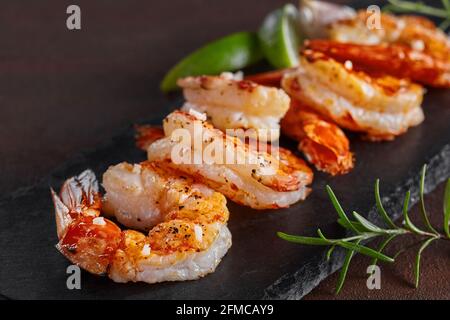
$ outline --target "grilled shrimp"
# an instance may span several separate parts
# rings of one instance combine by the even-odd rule
[[[191,178],[161,163],[144,162],[139,164],[122,163],[111,167],[104,173],[102,184],[106,192],[103,200],[105,213],[114,215],[119,222],[127,227],[147,230],[164,220],[168,212],[175,212],[181,209],[197,211],[211,204],[218,195],[211,189],[201,184],[197,183]]]
[[[314,26],[315,33],[309,34],[309,38],[327,38],[331,40],[327,54],[337,59],[352,61],[356,67],[364,69],[370,68],[374,71],[382,70],[386,74],[398,77],[407,77],[417,82],[430,86],[450,88],[450,38],[431,21],[423,17],[407,15],[397,16],[385,13],[380,13],[379,26],[375,26],[376,19],[370,11],[362,10],[357,12],[347,7],[320,1],[308,0],[300,0],[300,20],[303,30],[310,31],[310,26]],[[310,48],[318,51],[326,45],[319,41],[320,46]],[[360,47],[343,44],[345,43],[364,45]],[[327,10],[332,13],[323,14]]]
[[[340,42],[369,45],[390,44],[403,44],[414,50],[426,53],[434,58],[442,60],[450,60],[450,41],[447,35],[430,20],[422,16],[408,15],[394,15],[387,13],[380,13],[378,22],[372,11],[364,10],[356,11],[349,7],[322,1],[310,0],[300,0],[300,24],[309,39],[326,38]],[[380,25],[376,25],[379,21]]]
[[[290,100],[284,91],[276,88],[262,86],[247,80],[236,80],[231,73],[224,73],[219,76],[211,76],[189,77],[178,80],[178,84],[183,90],[184,95],[187,102],[182,109],[184,111],[194,110],[208,115],[213,125],[217,128],[223,131],[230,129],[242,129],[246,130],[247,137],[264,141],[274,141],[279,139],[279,134],[280,130],[279,121],[285,114],[289,107]],[[235,132],[238,134],[244,130],[238,130]]]
[[[354,167],[354,157],[350,150],[350,143],[344,132],[337,126],[333,123],[329,121],[295,99],[291,99],[291,105],[286,115],[281,122],[281,132],[295,140],[299,141],[298,149],[303,153],[309,162],[313,164],[319,170],[335,175],[348,173]],[[283,69],[247,76],[254,82],[272,86],[280,87],[283,76],[287,73],[294,71],[296,69]]]
[[[302,32],[308,39],[321,38],[325,38],[329,36],[329,26],[333,23],[340,21],[346,21],[353,20],[357,14],[353,8],[329,2],[312,0],[299,0],[299,21]]]
[[[281,123],[282,132],[286,135],[300,142],[298,148],[315,167],[319,170],[335,175],[348,173],[354,167],[354,160],[353,155],[350,151],[350,144],[348,139],[342,130],[337,126],[321,117],[313,111],[302,105],[297,101],[293,101],[289,110],[286,116]]]
[[[177,178],[170,169],[162,168],[157,164],[144,163],[137,165],[121,164],[109,169],[105,176],[105,187],[108,193],[108,205],[121,221],[127,224],[145,228],[157,223],[147,234],[132,230],[121,230],[113,221],[101,216],[102,204],[97,182],[93,172],[89,170],[64,182],[59,197],[52,189],[52,195],[55,207],[58,240],[57,249],[72,262],[91,273],[100,275],[106,274],[116,282],[140,281],[151,283],[166,281],[179,281],[196,279],[214,271],[216,267],[231,245],[231,235],[226,225],[229,215],[224,196],[211,190],[204,186],[197,188],[190,179]],[[123,217],[125,212],[136,220]],[[188,191],[183,189],[175,190],[179,187],[191,188]],[[155,194],[151,194],[150,188],[154,188]]]
[[[433,22],[426,18],[418,16],[406,15],[397,16],[385,13],[381,13],[380,18],[380,28],[374,28],[370,26],[371,22],[371,13],[361,9],[353,18],[347,19],[338,19],[328,26],[328,33],[329,39],[341,42],[370,45],[389,44],[399,44],[407,46],[413,50],[427,54],[435,59],[450,62],[450,41],[448,37],[441,29],[437,28]]]
[[[257,209],[269,209],[286,207],[298,201],[306,198],[310,191],[307,187],[312,181],[313,176],[312,172],[302,160],[297,158],[287,150],[279,148],[278,152],[269,145],[265,145],[265,151],[261,150],[260,146],[253,148],[236,137],[228,136],[205,121],[191,114],[180,111],[174,111],[163,122],[166,137],[151,144],[148,149],[148,157],[150,161],[165,161],[168,165],[188,174],[217,191],[222,193],[235,202]],[[190,141],[186,144],[182,144],[175,136],[180,129],[185,129],[191,137],[202,139],[198,143]],[[188,161],[174,161],[174,154],[188,157]],[[203,157],[207,152],[212,156],[207,159]]]
[[[429,54],[416,51],[401,45],[360,45],[344,43],[327,40],[313,40],[305,42],[305,49],[322,53],[342,63],[350,61],[355,69],[361,70],[373,76],[384,74],[400,78],[407,78],[419,83],[436,87],[450,87],[450,60],[446,61],[432,58]]]
[[[302,54],[300,67],[296,71],[286,74],[282,81],[282,86],[290,96],[329,119],[335,121],[339,126],[352,130],[366,133],[371,140],[389,140],[407,131],[409,127],[420,124],[425,118],[421,107],[424,91],[420,85],[416,85],[405,79],[399,79],[388,76],[377,76],[369,75],[361,71],[353,70],[352,64],[348,61],[344,63],[339,62],[321,53],[306,49]]]

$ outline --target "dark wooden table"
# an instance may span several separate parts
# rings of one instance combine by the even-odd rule
[[[30,185],[81,150],[91,149],[116,133],[118,129],[143,119],[156,112],[156,106],[167,105],[168,98],[159,93],[158,85],[168,68],[187,53],[208,41],[235,31],[254,30],[267,12],[283,4],[281,0],[212,1],[202,0],[143,1],[118,1],[100,0],[76,1],[82,12],[82,30],[70,32],[66,27],[66,9],[73,1],[45,0],[23,3],[11,0],[1,2],[0,19],[0,151],[0,192],[4,194],[24,186]],[[339,298],[449,298],[448,282],[439,281],[450,277],[448,265],[449,248],[436,246],[425,256],[426,271],[421,289],[415,292],[406,281],[410,278],[411,256],[397,267],[386,270],[387,280],[383,283],[385,290],[369,293],[359,275],[365,275],[357,268],[352,269],[348,284]],[[334,275],[306,298],[334,298],[330,293],[336,279]],[[440,207],[442,188],[429,197],[431,205],[437,211]]]

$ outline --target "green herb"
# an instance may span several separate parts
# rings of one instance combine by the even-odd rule
[[[420,237],[420,247],[417,253],[414,266],[414,271],[415,286],[419,286],[420,270],[420,262],[423,251],[435,240],[450,240],[449,226],[450,214],[450,178],[447,182],[444,198],[444,227],[445,235],[438,232],[431,224],[425,209],[424,198],[424,187],[426,172],[426,165],[422,170],[419,193],[422,217],[427,230],[422,230],[410,220],[408,212],[411,192],[407,191],[403,204],[403,227],[399,227],[393,222],[383,206],[379,189],[379,180],[377,179],[375,185],[375,201],[378,212],[385,222],[386,227],[378,226],[356,212],[352,211],[353,219],[349,218],[342,207],[330,186],[325,187],[329,197],[339,217],[337,221],[340,225],[351,232],[350,236],[339,239],[330,239],[325,236],[320,229],[317,231],[318,237],[309,237],[290,235],[282,232],[278,232],[278,236],[287,241],[300,244],[330,247],[326,254],[327,261],[329,260],[336,247],[341,247],[347,250],[346,258],[340,273],[336,290],[336,295],[340,292],[344,284],[351,261],[355,253],[359,253],[373,258],[372,265],[376,265],[378,261],[393,262],[403,252],[414,246],[401,249],[394,257],[386,256],[383,251],[392,241],[400,236],[413,235]],[[377,249],[373,249],[360,243],[376,238],[382,238],[383,240]]]
[[[450,25],[450,0],[441,0],[442,2],[443,8],[438,8],[431,6],[427,5],[422,2],[414,2],[399,0],[388,0],[389,4],[382,8],[386,11],[397,13],[413,13],[425,15],[438,18],[443,19],[443,21],[440,26],[441,29],[445,31]]]
[[[424,197],[424,190],[426,171],[427,167],[428,166],[424,165],[422,171],[421,179],[420,184],[420,209],[424,222],[428,229],[430,231],[437,235],[438,233],[432,226],[430,222],[429,221],[427,213],[425,208]]]
[[[447,236],[450,240],[450,232],[449,228],[450,220],[450,179],[448,179],[446,186],[444,200],[444,229]]]

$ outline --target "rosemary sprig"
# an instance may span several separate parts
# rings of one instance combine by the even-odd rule
[[[442,2],[443,8],[437,8],[426,4],[422,2],[414,2],[399,0],[388,0],[389,4],[382,8],[386,11],[398,13],[413,13],[425,15],[438,18],[443,19],[443,22],[439,26],[443,31],[447,30],[450,25],[450,0],[441,0]]]
[[[446,186],[444,200],[444,228],[446,236],[450,239],[450,226],[449,228],[450,220],[450,179],[448,179]]]
[[[420,184],[420,209],[422,216],[422,218],[429,231],[437,235],[439,234],[433,227],[430,222],[428,218],[428,215],[426,211],[424,200],[424,191],[425,179],[427,167],[428,166],[424,165],[422,171],[421,179]]]
[[[410,235],[414,235],[421,238],[420,242],[413,245],[421,244],[416,256],[413,273],[414,271],[415,286],[418,287],[420,275],[420,263],[422,254],[429,245],[436,240],[450,240],[450,234],[449,226],[450,218],[450,178],[447,182],[444,198],[444,234],[439,233],[431,224],[424,203],[424,187],[426,172],[426,165],[422,169],[419,192],[420,198],[420,207],[424,224],[428,230],[422,230],[411,221],[408,212],[411,194],[410,190],[406,193],[403,205],[403,226],[399,227],[392,220],[384,208],[381,199],[379,187],[379,180],[377,179],[375,185],[375,199],[377,211],[384,220],[386,227],[382,227],[375,224],[356,212],[352,212],[353,217],[351,220],[342,207],[330,186],[326,186],[326,190],[334,208],[338,214],[338,218],[337,222],[343,227],[351,232],[350,236],[339,239],[330,239],[325,236],[320,229],[317,231],[318,237],[309,237],[290,235],[282,232],[278,232],[278,236],[287,241],[300,244],[330,247],[326,254],[327,261],[330,259],[336,247],[341,247],[347,250],[343,266],[341,269],[336,289],[336,295],[340,292],[344,284],[352,258],[357,252],[373,258],[371,264],[374,265],[379,261],[392,262],[403,252],[412,248],[412,247],[403,248],[393,257],[388,256],[382,252],[395,239],[401,236]],[[373,249],[362,244],[360,244],[376,238],[384,238],[377,249]]]

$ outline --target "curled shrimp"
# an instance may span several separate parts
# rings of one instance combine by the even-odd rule
[[[348,173],[354,167],[354,159],[353,155],[350,151],[350,144],[348,139],[343,131],[338,126],[322,117],[315,111],[303,105],[294,98],[291,98],[291,105],[289,110],[281,122],[281,129],[282,133],[299,142],[298,148],[315,167],[319,170],[335,175]],[[283,69],[247,76],[252,81],[263,84],[275,86],[279,87],[285,74],[295,71],[295,69]]]
[[[286,116],[281,123],[283,133],[299,142],[298,148],[317,169],[328,173],[332,175],[344,174],[349,172],[354,166],[354,158],[350,148],[350,142],[342,130],[337,126],[321,117],[315,112],[302,105],[297,101],[293,101],[291,107]]]
[[[439,59],[435,59],[428,54],[416,51],[401,45],[359,45],[327,40],[311,40],[305,42],[305,50],[321,53],[340,62],[344,63],[349,60],[355,69],[361,70],[376,78],[382,75],[390,75],[399,78],[407,78],[419,83],[436,87],[450,87],[450,60],[445,61]]]
[[[405,15],[397,16],[386,13],[382,13],[376,16],[372,12],[365,10],[355,11],[347,7],[320,1],[308,0],[302,0],[300,7],[300,23],[307,32],[314,26],[314,34],[309,34],[309,38],[329,39],[328,49],[323,41],[316,42],[310,49],[325,52],[330,56],[343,62],[347,60],[352,61],[356,67],[377,72],[381,70],[384,74],[388,74],[398,77],[406,77],[423,84],[435,87],[450,87],[450,38],[430,20],[421,16]],[[352,46],[346,44],[356,44],[365,46]]]
[[[359,10],[356,15],[347,19],[337,19],[328,25],[327,29],[329,39],[341,42],[369,45],[392,44],[397,44],[406,46],[415,51],[424,53],[437,60],[450,62],[450,41],[447,35],[430,20],[424,17],[419,16],[407,15],[396,16],[388,13],[381,13],[379,19],[380,27],[372,28],[367,26],[374,22],[372,13],[363,10]]]
[[[333,121],[342,127],[351,130],[365,133],[370,140],[390,140],[397,136],[406,132],[408,128],[420,124],[425,118],[421,107],[424,91],[420,85],[414,84],[406,79],[400,79],[384,75],[370,75],[354,68],[351,62],[342,63],[321,52],[307,49],[302,52],[300,66],[293,72],[285,74],[282,83],[282,87],[290,96],[329,120]]]
[[[170,176],[170,170],[162,169],[158,164],[144,163],[137,167],[132,165],[122,164],[110,169],[105,186],[108,190],[110,208],[114,208],[115,212],[125,213],[138,219],[142,216],[142,211],[151,216],[157,216],[160,221],[146,234],[132,230],[121,230],[115,223],[101,215],[101,197],[98,190],[98,184],[93,172],[89,170],[64,182],[59,197],[52,189],[52,195],[55,207],[58,240],[57,249],[72,262],[91,273],[101,275],[106,274],[116,282],[140,281],[151,283],[166,281],[179,281],[196,279],[214,271],[216,267],[231,245],[231,235],[226,225],[229,215],[226,206],[226,200],[222,195],[211,190],[206,195],[200,191],[193,191],[182,201],[184,206],[176,206],[180,200],[178,193],[182,195],[189,191],[175,190],[170,194],[168,189],[174,184],[178,187],[191,187],[192,181],[178,181],[176,176]],[[146,227],[155,222],[148,219],[139,226]],[[155,188],[155,196],[150,198],[151,188]],[[156,187],[155,178],[164,185]],[[165,202],[157,205],[155,198]],[[137,222],[131,222],[125,219],[125,223],[133,225]],[[127,204],[119,203],[120,198]],[[193,200],[194,194],[197,199]]]
[[[422,16],[408,15],[394,15],[387,13],[380,13],[376,15],[371,10],[362,10],[356,11],[349,7],[322,1],[308,0],[300,0],[300,24],[309,39],[328,39],[343,43],[350,43],[367,45],[394,44],[404,45],[415,51],[424,53],[435,59],[449,62],[450,58],[450,41],[447,35],[430,20]]]
[[[289,107],[290,100],[284,91],[276,88],[263,86],[247,80],[238,80],[229,73],[224,73],[219,76],[211,76],[189,77],[178,80],[178,84],[183,90],[184,96],[187,102],[182,109],[184,111],[194,110],[208,115],[212,124],[217,128],[223,131],[237,129],[237,134],[242,129],[247,131],[249,137],[263,141],[273,141],[278,140],[280,130],[279,121],[285,114]]]
[[[351,21],[356,17],[357,13],[353,8],[346,6],[324,1],[308,0],[299,0],[299,22],[302,32],[306,37],[311,39],[316,38],[325,38],[329,36],[329,26],[333,23],[340,21]]]
[[[163,122],[166,137],[156,141],[150,145],[147,151],[149,160],[159,162],[164,161],[169,166],[177,169],[193,177],[217,191],[222,193],[235,202],[257,209],[269,209],[286,207],[298,201],[306,198],[310,191],[307,186],[312,182],[313,176],[312,172],[303,161],[284,149],[271,147],[262,152],[257,145],[254,149],[236,137],[228,136],[205,121],[193,115],[180,111],[175,111],[166,117]],[[199,144],[190,140],[187,145],[182,144],[173,136],[181,129],[186,130],[190,137],[200,137]],[[187,161],[174,160],[174,154],[180,154],[187,157]],[[203,154],[208,150],[213,151],[210,159],[204,159]]]

